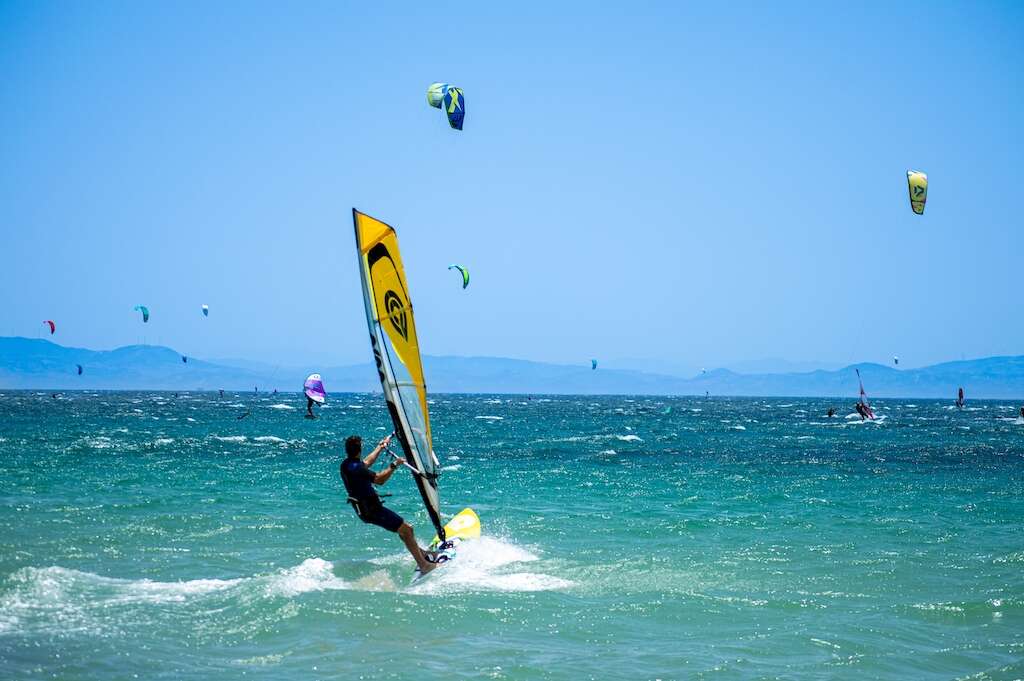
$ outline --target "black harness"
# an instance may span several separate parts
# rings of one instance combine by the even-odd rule
[[[347,501],[352,507],[359,519],[365,521],[376,512],[383,508],[383,503],[380,499],[381,496],[392,496],[389,494],[383,495],[375,494],[373,498],[367,499],[359,499],[350,495],[347,496]],[[349,482],[343,462],[339,470],[343,483],[348,488]]]

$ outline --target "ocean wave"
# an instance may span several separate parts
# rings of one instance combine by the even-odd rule
[[[119,609],[150,605],[171,607],[221,595],[273,598],[290,598],[308,592],[353,588],[346,581],[334,575],[332,562],[319,558],[309,558],[299,565],[269,574],[229,579],[198,579],[168,582],[114,578],[57,566],[22,568],[8,577],[0,594],[0,634],[42,632],[64,635],[77,632],[98,633],[118,627],[124,616],[118,614]]]
[[[275,436],[258,436],[253,438],[255,442],[268,443],[274,443],[279,444],[287,442],[285,439]]]
[[[333,563],[320,558],[311,558],[303,561],[300,565],[282,570],[276,574],[266,578],[265,594],[269,596],[284,596],[288,597],[313,591],[336,590],[349,588],[349,583],[333,574]]]
[[[479,415],[474,417],[476,419],[495,421],[504,420],[504,417],[499,416],[487,415]]]
[[[247,441],[247,437],[242,435],[224,436],[212,435],[211,438],[223,442],[239,443],[243,443]]]
[[[295,410],[297,407],[290,405],[281,403],[277,403],[269,406],[269,408],[273,409],[284,410]]]
[[[147,579],[137,580],[117,579],[57,566],[43,568],[29,567],[20,569],[7,578],[4,591],[0,596],[0,634],[38,630],[61,634],[80,632],[96,633],[105,628],[101,616],[110,608],[143,604],[157,604],[180,603],[196,597],[231,588],[241,580],[202,579],[178,582],[155,582]]]

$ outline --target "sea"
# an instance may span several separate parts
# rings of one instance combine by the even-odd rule
[[[464,545],[455,562],[412,584],[413,564],[396,535],[360,522],[346,503],[338,474],[345,436],[358,433],[369,445],[393,430],[380,394],[332,394],[316,420],[304,419],[305,399],[296,394],[0,391],[0,676],[4,679],[955,679],[1024,678],[1024,426],[1017,403],[972,401],[959,410],[949,400],[875,400],[876,422],[862,422],[850,400],[483,395],[435,395],[430,400],[435,448],[442,465],[439,487],[446,516],[472,506],[481,517],[483,536]],[[411,522],[422,544],[434,535],[410,473],[400,469],[384,488],[386,504]]]

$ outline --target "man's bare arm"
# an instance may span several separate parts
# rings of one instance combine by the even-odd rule
[[[363,462],[368,468],[373,466],[381,452],[389,445],[393,437],[393,433],[384,438],[368,456],[364,458]]]

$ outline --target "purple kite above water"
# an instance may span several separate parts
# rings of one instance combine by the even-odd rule
[[[326,399],[326,394],[320,374],[315,373],[308,376],[304,383],[304,392],[307,397],[315,402],[322,404]]]

